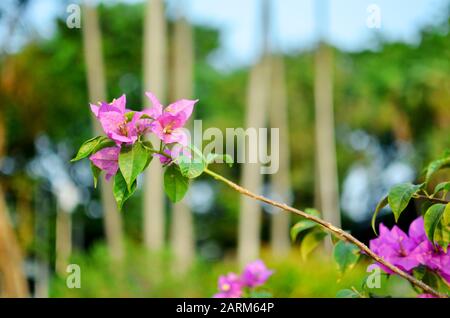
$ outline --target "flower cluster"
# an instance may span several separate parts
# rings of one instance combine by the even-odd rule
[[[98,120],[105,133],[110,140],[114,141],[115,145],[101,149],[90,156],[89,158],[94,165],[104,171],[108,180],[117,173],[119,168],[118,161],[119,156],[122,146],[127,146],[132,145],[144,135],[148,133],[154,133],[161,141],[165,145],[178,144],[185,147],[188,142],[188,137],[183,127],[193,112],[193,108],[198,100],[192,100],[182,99],[169,105],[164,109],[162,105],[156,97],[151,92],[147,92],[146,95],[152,103],[152,107],[141,111],[133,111],[126,108],[126,96],[124,95],[117,99],[114,99],[111,103],[101,102],[97,105],[90,104],[92,112]],[[161,163],[166,164],[170,161],[171,152],[168,148],[164,148],[163,154],[154,154],[160,159]]]
[[[380,234],[379,237],[370,241],[370,249],[387,261],[397,266],[406,272],[411,273],[413,269],[421,265],[425,266],[431,270],[436,272],[446,281],[450,283],[450,254],[448,248],[446,253],[440,246],[434,246],[428,239],[425,233],[423,217],[419,217],[410,224],[408,235],[399,228],[395,226],[390,230],[381,223],[379,230]],[[382,269],[389,274],[393,273],[383,265],[379,264]]]
[[[219,277],[218,284],[219,293],[215,294],[213,298],[239,298],[244,296],[245,292],[245,288],[253,289],[257,287],[262,286],[273,273],[274,272],[267,268],[262,260],[256,260],[246,265],[241,275],[234,273],[228,273],[227,275],[223,275]]]

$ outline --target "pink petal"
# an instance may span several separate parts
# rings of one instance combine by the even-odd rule
[[[151,117],[155,119],[162,115],[163,111],[163,107],[162,105],[154,94],[150,92],[146,92],[145,95],[148,97],[152,104],[152,107],[143,111],[143,112],[147,114]]]
[[[126,109],[126,96],[124,93],[123,95],[118,98],[119,99],[114,99],[111,104],[113,106],[119,109],[121,113],[125,113]]]
[[[98,117],[99,109],[100,107],[96,105],[92,104],[90,104],[90,106],[92,113],[96,116],[94,117]]]
[[[420,217],[413,221],[410,225],[408,233],[410,238],[414,240],[417,243],[427,240],[427,239],[424,228],[424,221],[422,216],[420,216]]]
[[[180,145],[187,146],[188,144],[188,137],[185,131],[186,130],[179,128],[181,129],[176,129],[171,132],[170,134],[166,134],[163,136],[163,140],[166,144],[177,143],[182,144]]]
[[[109,136],[111,137],[113,132],[114,134],[117,130],[118,126],[122,124],[125,120],[124,115],[120,113],[113,111],[100,111],[99,114],[99,120],[105,133]]]
[[[171,104],[167,107],[166,106],[165,111],[174,115],[176,115],[180,113],[183,113],[186,119],[187,120],[191,115],[192,114],[194,105],[199,101],[197,100],[192,100],[182,99],[180,100],[175,102]]]
[[[118,159],[120,151],[120,147],[108,147],[100,150],[94,154],[89,158],[95,166],[106,172],[106,176],[107,180],[117,173],[118,167]]]

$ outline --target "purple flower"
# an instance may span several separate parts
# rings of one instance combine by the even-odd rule
[[[227,275],[223,275],[219,277],[218,284],[219,293],[216,294],[212,297],[217,298],[240,298],[242,295],[242,283],[240,278],[237,274],[233,273],[228,273]]]
[[[263,285],[267,280],[274,272],[267,268],[262,260],[256,260],[246,265],[242,275],[242,280],[244,285],[250,287],[255,287]]]
[[[183,127],[191,115],[195,104],[199,100],[191,100],[183,99],[171,104],[164,109],[162,105],[156,97],[151,92],[147,92],[146,95],[150,100],[152,104],[151,108],[142,112],[155,120],[152,124],[151,131],[157,135],[160,140],[162,140],[165,144],[178,143],[184,146],[186,146],[188,142],[188,136]]]
[[[370,241],[370,248],[377,254],[382,257],[387,261],[395,265],[408,272],[419,265],[423,265],[439,274],[445,281],[450,282],[450,256],[449,252],[445,253],[441,247],[433,245],[428,239],[425,233],[423,217],[419,217],[411,223],[408,232],[408,236],[395,225],[390,231],[382,224],[380,224],[380,234],[378,238]],[[392,274],[390,270],[380,264],[385,272]]]
[[[132,144],[137,140],[139,135],[143,134],[152,126],[152,120],[143,118],[140,118],[145,114],[142,112],[134,112],[126,108],[126,96],[123,95],[117,99],[115,99],[110,103],[101,102],[99,106],[91,104],[91,110],[98,119],[104,131],[109,138],[116,142],[117,146],[123,144],[121,143]],[[132,114],[131,117],[127,115]]]
[[[117,173],[118,169],[118,159],[120,151],[120,147],[116,146],[112,147],[103,148],[89,157],[93,164],[102,170],[106,173],[105,177],[107,181],[108,180]]]
[[[408,233],[409,237],[416,243],[419,244],[424,241],[428,241],[424,228],[424,220],[422,216],[420,216],[410,224],[410,225]]]
[[[165,165],[170,163],[172,160],[172,154],[170,150],[168,149],[166,149],[163,151],[167,156],[157,153],[154,154],[154,156],[159,158],[161,164]]]
[[[449,252],[445,253],[441,247],[437,246],[435,247],[428,239],[419,244],[415,251],[416,256],[420,264],[424,265],[430,269],[435,271],[446,281],[450,284],[450,256]]]
[[[387,261],[399,267],[405,271],[409,272],[420,264],[414,251],[417,246],[417,242],[413,239],[408,237],[401,229],[395,226],[390,230],[382,224],[380,224],[380,233],[379,237],[370,241],[370,249]],[[379,264],[386,273],[393,274],[390,270],[381,264]]]

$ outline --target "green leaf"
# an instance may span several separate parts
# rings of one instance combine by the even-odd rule
[[[131,121],[135,113],[135,111],[130,111],[132,112],[127,112],[125,115],[126,121],[129,122]]]
[[[343,290],[339,290],[336,295],[336,298],[360,298],[360,295],[352,290],[350,289],[341,289]]]
[[[306,220],[306,219],[298,222],[292,227],[290,233],[292,242],[293,241],[295,241],[297,237],[300,233],[304,231],[312,228],[318,225],[314,222],[310,220]]]
[[[327,234],[324,231],[320,230],[313,230],[315,231],[308,232],[305,236],[301,242],[300,248],[301,252],[301,256],[303,260],[306,260],[307,256],[317,247]]]
[[[359,260],[360,254],[358,247],[351,243],[343,241],[339,241],[334,247],[333,256],[339,267],[341,273],[343,274],[349,269],[353,268]]]
[[[181,200],[185,195],[188,189],[188,185],[189,181],[188,178],[184,177],[181,173],[176,167],[175,165],[171,165],[166,168],[164,175],[164,186],[165,192],[168,196],[171,201],[175,203]]]
[[[182,175],[190,179],[196,178],[201,175],[207,166],[206,160],[202,154],[198,149],[193,146],[188,146],[192,150],[191,157],[184,155],[179,156],[176,160],[176,162],[179,166]]]
[[[303,211],[306,213],[312,215],[316,217],[320,217],[320,213],[317,209],[311,208],[307,208]]]
[[[214,162],[218,159],[221,161],[219,162],[224,162],[230,166],[231,168],[234,162],[233,159],[230,155],[226,154],[214,154],[210,153],[209,155],[208,153],[206,160],[207,164],[210,164]]]
[[[108,140],[106,137],[102,136],[98,136],[90,139],[84,142],[79,149],[75,158],[71,159],[71,163],[82,159],[85,158],[94,152],[95,148],[104,140]]]
[[[132,185],[130,190],[128,190],[128,187],[124,178],[120,171],[118,171],[114,178],[113,190],[113,194],[117,203],[119,210],[122,210],[123,205],[134,193],[137,187],[137,183],[135,181]]]
[[[450,242],[450,207],[448,203],[447,205],[441,204],[434,204],[427,210],[424,216],[424,224],[425,232],[429,240],[435,244],[440,245],[446,252],[447,247]]]
[[[413,276],[417,279],[423,281],[424,283],[437,290],[440,290],[440,287],[444,285],[441,278],[438,274],[431,270],[426,267],[426,266],[421,265],[413,269]],[[417,292],[422,293],[422,292],[423,291],[418,288],[414,287],[415,288]]]
[[[250,292],[249,297],[250,298],[272,298],[273,296],[270,292],[266,291],[256,291],[254,290]]]
[[[144,114],[139,118],[142,119],[154,119],[154,118],[146,114]]]
[[[439,170],[441,169],[450,167],[450,157],[446,157],[446,158],[439,159],[431,162],[428,166],[427,168],[426,179],[426,183],[428,183],[433,175],[435,173]]]
[[[401,214],[408,204],[413,195],[418,191],[419,191],[423,184],[418,185],[414,185],[410,183],[402,183],[404,184],[399,184],[391,188],[388,195],[388,202],[394,214],[395,220],[397,222]]]
[[[435,230],[433,238],[434,238],[434,242],[440,246],[441,246],[445,253],[447,253],[447,248],[450,243],[450,203],[448,203],[445,207],[441,218],[435,229]]]
[[[149,141],[144,141],[143,140],[142,145],[147,152],[148,158],[143,170],[144,170],[148,167],[151,162],[153,158],[154,150],[152,143]]]
[[[149,153],[145,147],[139,142],[137,142],[130,147],[122,147],[121,151],[119,155],[119,167],[122,174],[126,182],[129,192],[131,189],[131,187],[139,174],[143,171],[147,164],[149,159]]]
[[[92,173],[93,175],[94,188],[96,188],[98,183],[98,178],[100,174],[101,170],[101,169],[96,166],[91,162],[90,164]]]
[[[446,182],[439,183],[436,187],[435,187],[433,195],[435,195],[441,191],[448,192],[450,191],[450,181]]]
[[[379,235],[377,234],[376,225],[376,218],[380,210],[384,208],[388,203],[388,198],[386,195],[377,205],[374,213],[372,217],[371,224],[373,230],[376,235]]]

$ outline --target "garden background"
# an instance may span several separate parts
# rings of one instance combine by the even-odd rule
[[[368,262],[341,277],[325,245],[303,260],[298,245],[290,241],[289,228],[297,220],[281,212],[249,201],[207,177],[196,179],[182,203],[172,204],[163,195],[162,184],[148,175],[139,178],[137,193],[119,213],[105,181],[95,190],[88,162],[69,163],[81,143],[93,135],[93,122],[88,103],[116,98],[125,93],[130,107],[136,110],[145,104],[143,92],[151,90],[166,104],[182,97],[199,99],[194,117],[202,120],[203,128],[266,127],[280,128],[280,170],[274,175],[261,175],[256,165],[236,164],[231,168],[217,165],[216,170],[255,191],[302,208],[313,207],[366,243],[375,236],[369,222],[378,200],[396,183],[420,181],[423,165],[450,148],[450,40],[449,30],[449,1],[401,1],[395,5],[380,0],[381,28],[367,26],[369,1],[348,1],[345,16],[333,1],[303,1],[303,7],[292,1],[245,0],[240,11],[239,1],[109,1],[81,4],[81,28],[69,27],[72,1],[3,1],[0,8],[0,290],[2,296],[70,297],[210,297],[216,292],[217,277],[260,256],[275,272],[265,287],[277,297],[334,297],[339,289],[360,284]],[[387,295],[416,295],[401,278],[394,278],[385,286]],[[78,264],[81,269],[81,289],[71,289],[66,287],[67,264]],[[404,230],[417,215],[412,202],[398,223]],[[363,35],[357,44],[342,39],[354,39],[353,22]],[[385,211],[379,220],[392,226],[393,216]],[[348,24],[341,34],[337,25]],[[439,177],[445,180],[450,174],[448,170]]]

